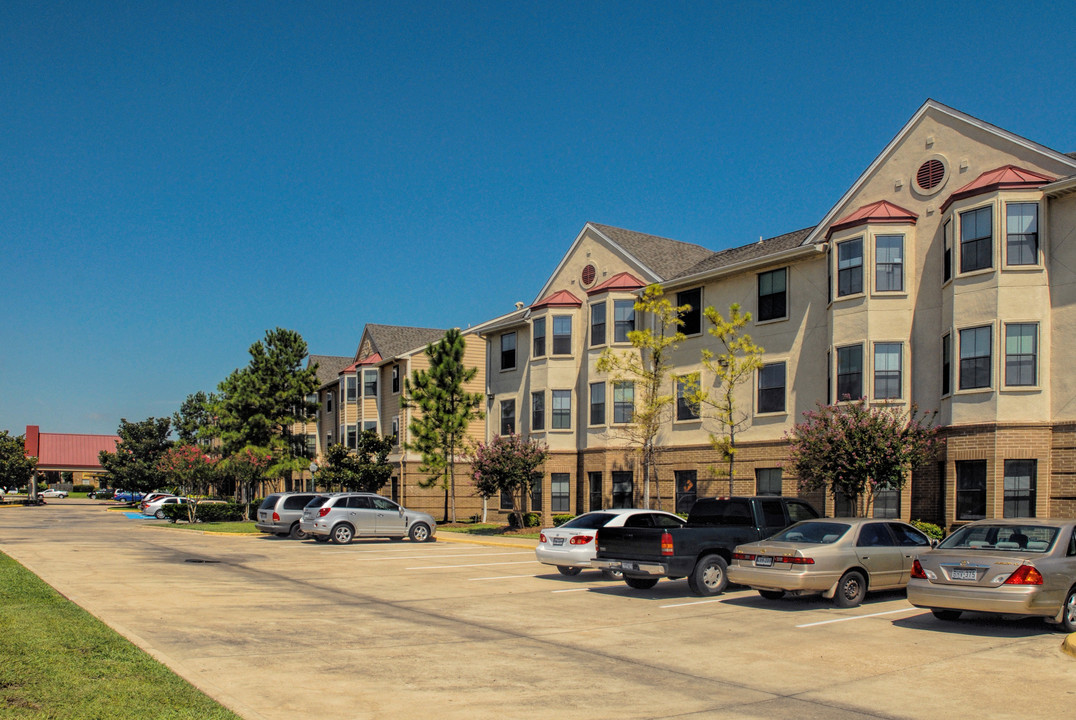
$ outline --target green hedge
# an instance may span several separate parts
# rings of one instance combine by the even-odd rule
[[[79,493],[88,493],[96,490],[95,486],[91,485],[86,485],[80,484],[78,485],[73,485],[72,492]]]
[[[541,523],[541,514],[533,512],[523,513],[523,527],[539,527]],[[509,514],[509,526],[512,528],[519,529],[519,522],[517,516],[514,514]]]
[[[918,529],[932,539],[941,541],[944,537],[944,531],[938,525],[920,520],[912,520],[910,524]]]
[[[552,519],[554,526],[559,526],[564,524],[573,519],[575,516],[571,514],[555,514]]]
[[[199,503],[197,507],[197,520],[203,522],[234,522],[243,520],[243,505],[229,502],[227,503]],[[166,518],[173,522],[188,520],[188,510],[186,504],[171,504],[163,507]]]

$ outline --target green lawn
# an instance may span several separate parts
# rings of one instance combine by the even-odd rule
[[[111,720],[239,719],[111,629],[63,597],[8,556],[0,553],[0,688],[0,718],[86,720],[107,718]]]
[[[524,531],[511,530],[507,525],[486,523],[476,523],[475,524],[444,526],[446,525],[438,525],[437,532],[452,532],[484,536],[501,536],[532,539],[538,539],[541,531],[537,528]]]
[[[163,523],[163,527],[185,530],[206,531],[237,534],[260,534],[260,531],[256,529],[254,520],[247,522],[210,522],[191,524],[185,522],[173,523]]]

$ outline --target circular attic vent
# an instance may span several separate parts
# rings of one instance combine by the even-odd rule
[[[596,277],[596,267],[592,264],[588,264],[583,269],[581,275],[581,281],[584,286],[588,286],[592,284]]]
[[[939,186],[945,177],[945,166],[943,162],[935,157],[923,163],[919,168],[916,174],[916,182],[919,188],[924,191],[929,191],[933,190]]]

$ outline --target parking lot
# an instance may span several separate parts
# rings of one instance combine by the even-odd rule
[[[1009,621],[981,616],[947,624],[909,605],[901,592],[872,596],[859,608],[840,611],[822,599],[765,600],[744,589],[706,600],[691,595],[684,581],[663,581],[650,591],[635,591],[592,570],[570,578],[534,561],[532,543],[486,545],[455,541],[442,532],[437,543],[366,541],[343,547],[269,537],[208,535],[158,527],[158,521],[133,520],[89,502],[58,500],[44,507],[0,510],[0,548],[73,600],[127,636],[202,689],[246,718],[349,717],[511,718],[531,715],[576,718],[919,718],[975,715],[995,718],[1070,717],[1076,697],[1076,661],[1059,650],[1063,637],[1038,620]]]

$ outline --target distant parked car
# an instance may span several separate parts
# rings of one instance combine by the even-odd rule
[[[113,489],[104,488],[100,488],[90,492],[86,495],[90,499],[112,499],[114,494]]]
[[[300,523],[304,507],[320,493],[310,492],[287,492],[270,494],[262,502],[257,512],[256,529],[262,532],[273,534],[283,537],[289,536],[295,539],[304,539],[309,536],[302,529]]]
[[[143,497],[143,493],[134,491],[121,490],[117,489],[113,496],[114,501],[130,503],[139,502]]]
[[[587,512],[557,527],[543,529],[535,552],[537,560],[542,563],[555,566],[562,575],[573,576],[590,566],[596,554],[598,529],[617,527],[681,527],[687,522],[675,514],[654,510],[624,508]],[[621,579],[623,575],[619,570],[602,568],[601,572],[609,579]]]
[[[1076,519],[1014,518],[975,521],[958,529],[933,550],[919,554],[914,562],[908,589],[908,600],[913,606],[929,609],[940,620],[957,620],[964,611],[1042,617],[1067,633],[1076,632]]]
[[[142,498],[140,506],[141,510],[144,512],[148,506],[150,504],[164,497],[175,497],[175,495],[171,493],[161,492],[154,492],[146,495]]]
[[[406,509],[389,499],[372,493],[337,493],[316,497],[304,508],[300,529],[310,534],[319,542],[331,541],[340,544],[347,544],[357,537],[381,537],[400,538],[407,537],[416,542],[434,541],[436,523],[430,514]]]
[[[185,497],[167,496],[158,498],[154,501],[142,507],[142,514],[152,516],[162,520],[166,517],[164,507],[171,505],[184,505],[188,502]]]
[[[68,491],[56,489],[48,489],[38,493],[39,496],[45,498],[68,498]]]
[[[778,599],[785,595],[819,594],[832,599],[838,607],[856,607],[862,602],[868,590],[895,589],[904,588],[908,582],[914,558],[932,547],[929,538],[914,527],[900,521],[865,518],[821,518],[799,522],[767,539],[736,547],[728,573],[729,581],[756,589],[763,598]]]

